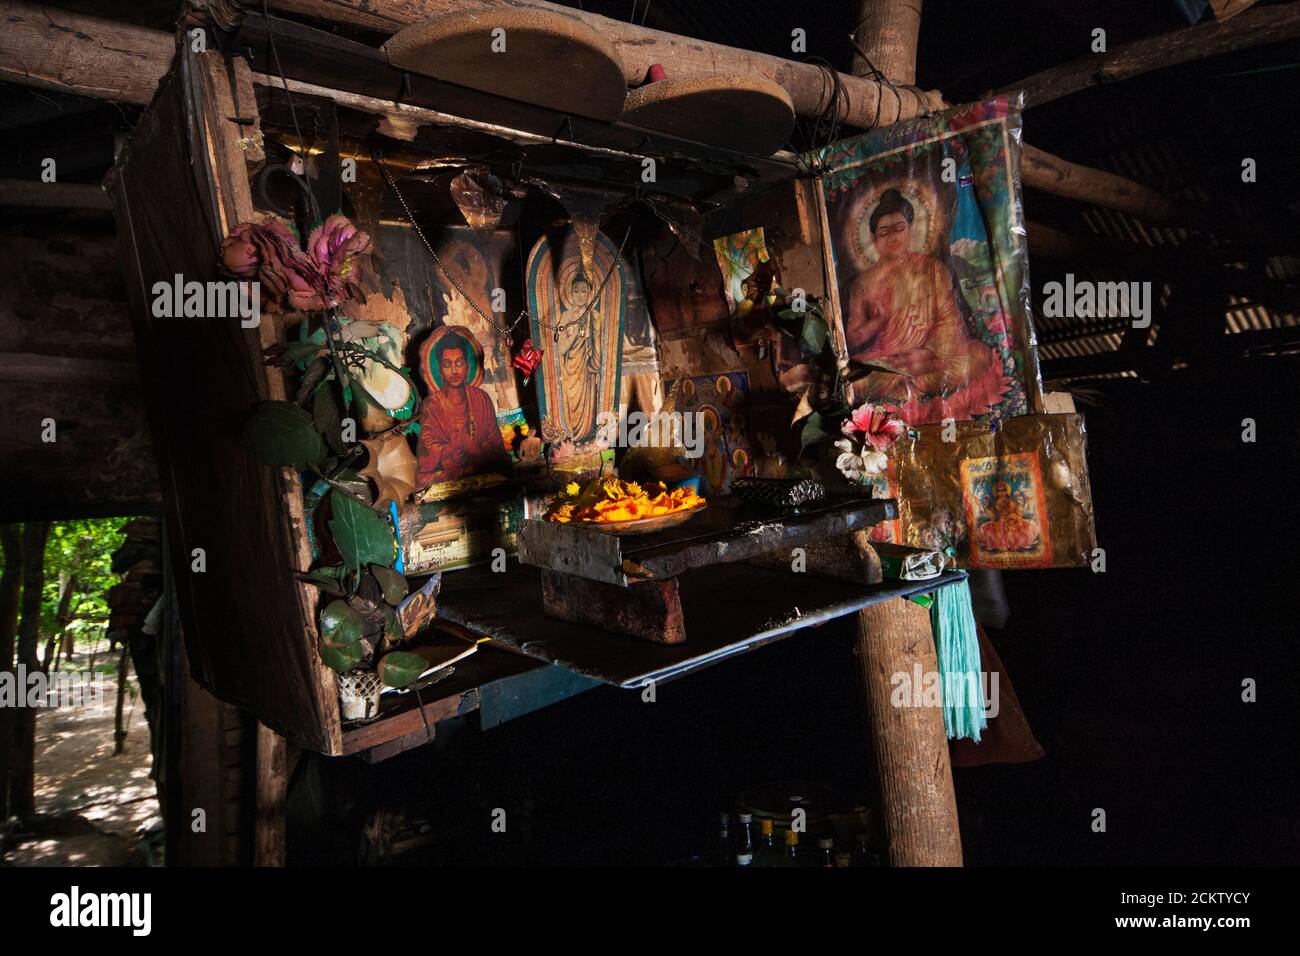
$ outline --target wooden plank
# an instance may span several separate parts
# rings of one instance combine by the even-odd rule
[[[152,429],[160,454],[169,546],[187,643],[196,677],[216,694],[257,715],[262,722],[302,746],[322,752],[339,752],[336,694],[323,687],[310,612],[306,612],[293,571],[302,564],[301,533],[287,530],[283,476],[249,456],[238,440],[239,425],[257,401],[271,395],[261,354],[264,330],[240,328],[239,322],[214,318],[178,320],[154,317],[150,308],[152,284],[183,275],[186,281],[216,280],[221,220],[231,221],[239,212],[224,209],[200,173],[212,159],[200,131],[228,122],[204,123],[202,106],[188,98],[198,86],[195,65],[188,57],[167,80],[139,123],[109,179],[146,384]],[[204,549],[205,570],[194,571],[195,548]]]
[[[141,105],[148,104],[171,60],[176,42],[169,33],[68,11],[49,5],[0,0],[0,18],[5,24],[0,33],[0,79],[91,97]]]
[[[867,531],[859,530],[847,535],[832,536],[819,541],[809,542],[802,546],[805,573],[813,576],[870,585],[880,584],[883,578],[879,557],[869,541]],[[793,554],[783,550],[760,555],[749,562],[757,566],[780,570],[792,570]]]
[[[115,360],[82,358],[24,353],[0,353],[0,379],[6,382],[55,383],[79,385],[100,385],[137,386],[141,384],[139,367],[135,363]]]
[[[223,221],[223,235],[228,233],[239,223],[256,218],[245,161],[244,137],[247,118],[255,121],[258,115],[256,101],[235,105],[231,74],[220,51],[198,54],[199,79],[205,97],[203,119],[211,146],[212,164]],[[297,580],[292,584],[301,608],[301,625],[296,632],[297,640],[305,642],[315,694],[321,702],[324,721],[323,731],[335,752],[341,745],[341,729],[337,696],[337,682],[334,672],[324,665],[317,654],[315,618],[319,599],[319,589]],[[294,569],[302,572],[310,568],[311,556],[306,526],[301,477],[295,469],[280,469],[277,479],[282,531],[295,558]],[[262,350],[284,341],[284,326],[280,315],[263,314],[257,330]],[[257,364],[267,399],[284,400],[290,396],[283,372]]]
[[[431,729],[440,721],[472,712],[479,707],[479,686],[533,670],[544,665],[526,656],[485,643],[471,656],[456,664],[452,676],[421,691],[424,715],[422,720],[415,693],[382,695],[379,718],[364,724],[350,725],[343,733],[342,751],[345,755],[359,753],[414,734],[425,735],[425,719]]]
[[[929,592],[966,577],[964,572],[950,571],[931,582],[887,581],[872,587],[735,564],[699,568],[677,580],[683,613],[691,628],[686,643],[662,646],[593,627],[555,620],[542,613],[540,570],[512,563],[504,574],[478,568],[446,575],[439,601],[439,615],[498,642],[510,644],[529,656],[618,687],[636,688],[677,678],[893,597]]]
[[[548,615],[562,620],[599,627],[621,634],[661,644],[680,644],[687,639],[676,578],[639,583],[629,588],[554,571],[541,570],[543,608]]]
[[[622,550],[617,536],[588,531],[582,534],[574,534],[576,529],[557,523],[530,520],[524,523],[518,536],[518,558],[525,563],[587,578],[621,585],[627,582],[622,570]]]

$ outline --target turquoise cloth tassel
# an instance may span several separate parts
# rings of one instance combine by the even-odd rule
[[[956,583],[936,590],[931,611],[931,620],[936,646],[946,734],[949,739],[969,738],[979,743],[981,732],[987,727],[978,638],[968,582],[964,579]]]

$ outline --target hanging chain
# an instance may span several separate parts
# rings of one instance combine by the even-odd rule
[[[521,310],[515,320],[507,326],[500,323],[492,316],[485,313],[465,291],[451,272],[445,266],[418,224],[413,213],[382,160],[376,153],[373,157],[387,185],[394,193],[414,231],[440,271],[454,289],[470,306],[483,319],[508,341],[517,325],[526,318],[536,323],[538,327],[552,331],[557,339],[561,331],[579,324],[586,320],[600,299],[609,280],[621,260],[632,229],[632,222],[630,221],[615,258],[606,272],[591,301],[577,318],[565,323],[554,324],[532,314],[526,309]]]

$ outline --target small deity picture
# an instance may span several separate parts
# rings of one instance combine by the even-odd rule
[[[1051,565],[1052,554],[1039,458],[1033,451],[1020,454],[964,460],[959,465],[969,538],[970,564],[976,567],[1038,567]]]
[[[488,472],[509,473],[510,459],[498,424],[494,400],[481,385],[484,372],[484,354],[481,344],[470,330],[462,326],[448,325],[434,330],[422,345],[420,352],[420,371],[428,390],[419,416],[420,430],[417,448],[417,482],[421,487],[436,482],[456,481]]]

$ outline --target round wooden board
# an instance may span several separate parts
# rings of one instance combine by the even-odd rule
[[[788,142],[795,120],[795,113],[789,96],[781,86],[763,77],[721,74],[702,74],[671,78],[639,87],[628,94],[623,115],[624,122],[646,129],[660,131],[677,137],[759,156],[769,156]]]
[[[610,121],[620,118],[627,92],[621,57],[611,41],[580,21],[561,13],[535,9],[494,8],[442,15],[407,26],[384,43],[383,49],[393,66],[445,81],[569,114]],[[493,51],[494,40],[504,40],[504,51]],[[499,27],[505,35],[494,33]]]

